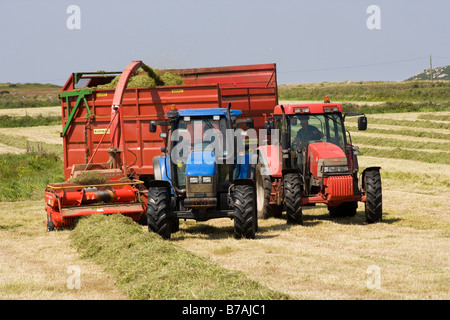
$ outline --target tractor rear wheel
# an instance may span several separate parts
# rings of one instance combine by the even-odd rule
[[[170,239],[171,232],[169,215],[171,211],[170,206],[170,189],[166,187],[151,187],[148,191],[147,219],[149,232],[154,232],[160,235],[164,239]]]
[[[272,190],[272,180],[270,176],[262,174],[262,166],[259,162],[256,168],[256,187],[257,217],[260,219],[266,219],[272,216],[276,217],[280,217],[282,213],[282,206],[270,204],[270,198]]]
[[[255,210],[254,199],[254,191],[253,187],[246,185],[235,185],[233,194],[234,204],[234,234],[237,239],[244,237],[248,239],[254,239],[257,227],[257,218]]]
[[[365,172],[365,184],[364,189],[366,193],[365,211],[366,223],[374,223],[382,221],[382,194],[381,179],[380,174],[378,170],[373,170]]]
[[[288,224],[298,224],[303,225],[302,204],[301,205],[302,193],[302,183],[299,174],[293,173],[289,173],[283,176],[284,184],[284,194],[286,207],[287,221]]]

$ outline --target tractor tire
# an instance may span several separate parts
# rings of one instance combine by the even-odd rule
[[[261,165],[259,162],[256,169],[256,189],[257,215],[258,219],[266,219],[272,216],[277,218],[281,217],[282,211],[282,206],[270,204],[270,199],[272,188],[272,182],[271,177],[266,175],[262,175],[261,170]]]
[[[239,239],[241,238],[254,239],[257,228],[257,218],[255,210],[254,199],[254,191],[253,187],[246,185],[235,185],[233,194],[234,204],[234,232],[235,238]]]
[[[171,226],[169,216],[171,211],[170,206],[170,189],[166,187],[151,187],[148,191],[147,219],[148,225],[148,231],[157,233],[164,239],[170,239],[171,233]]]
[[[365,212],[366,222],[371,223],[382,222],[382,192],[381,179],[380,174],[378,170],[373,170],[365,172],[365,184],[364,189],[366,193]]]
[[[329,206],[328,209],[331,217],[333,218],[348,217],[352,217],[356,215],[356,211],[358,207],[358,202],[346,202],[334,207]]]
[[[287,224],[298,224],[303,225],[302,204],[301,205],[302,193],[302,183],[299,175],[295,173],[289,173],[283,177],[285,204],[286,204]]]

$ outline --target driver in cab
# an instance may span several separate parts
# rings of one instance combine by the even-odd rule
[[[316,127],[308,123],[309,119],[309,116],[305,115],[300,117],[300,125],[301,127],[298,131],[295,138],[296,142],[302,144],[300,145],[305,145],[311,141],[317,140],[321,140],[323,137],[323,133]]]

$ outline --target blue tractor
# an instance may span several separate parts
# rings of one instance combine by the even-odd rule
[[[248,148],[248,144],[240,148],[246,132],[238,127],[245,122],[248,129],[253,128],[253,119],[236,119],[242,112],[238,110],[231,110],[231,104],[226,108],[215,108],[170,110],[166,115],[167,121],[150,123],[150,132],[156,132],[158,126],[169,128],[159,135],[165,139],[165,147],[161,148],[163,155],[153,158],[154,178],[149,184],[147,213],[148,231],[157,233],[165,239],[170,239],[171,234],[179,231],[179,219],[193,219],[197,221],[228,217],[234,220],[234,237],[253,239],[257,230],[257,219],[255,207],[255,189],[254,185],[255,167],[254,154]]]

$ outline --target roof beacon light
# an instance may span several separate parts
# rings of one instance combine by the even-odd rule
[[[327,94],[324,98],[324,103],[330,103],[330,99],[328,95]]]

